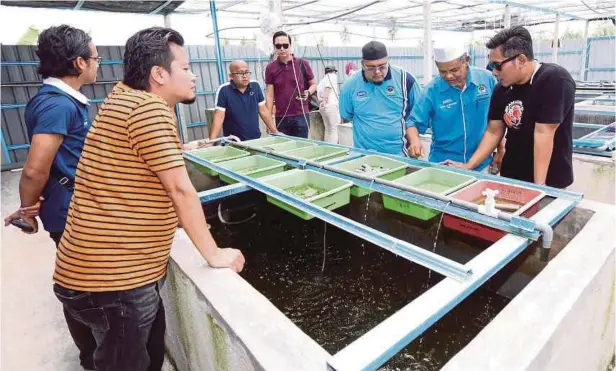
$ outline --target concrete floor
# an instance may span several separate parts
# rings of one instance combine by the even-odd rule
[[[52,291],[52,278],[56,249],[47,232],[41,231],[34,235],[26,235],[16,228],[10,226],[2,228],[1,265],[0,277],[1,299],[1,338],[0,368],[4,370],[49,370],[80,371],[84,369],[79,365],[77,348],[73,344],[64,321],[61,306]],[[18,208],[19,204],[18,185],[21,172],[3,172],[1,176],[1,210],[3,218]]]
[[[40,230],[36,235],[26,235],[14,227],[10,226],[1,228],[0,309],[1,328],[0,335],[0,369],[5,370],[36,371],[40,370],[51,371],[82,371],[78,358],[78,352],[69,334],[63,317],[61,305],[52,292],[52,277],[54,266],[56,249],[47,232]],[[18,208],[19,204],[18,185],[21,172],[1,172],[1,213],[3,218]],[[163,370],[171,369],[166,363]]]

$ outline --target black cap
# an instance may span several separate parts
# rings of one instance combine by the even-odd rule
[[[362,47],[362,59],[369,61],[382,59],[388,56],[386,47],[383,43],[376,41],[371,41]]]
[[[325,71],[326,75],[328,73],[337,72],[337,70],[335,66],[327,66],[325,67]]]

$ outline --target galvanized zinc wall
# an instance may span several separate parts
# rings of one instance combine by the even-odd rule
[[[586,67],[582,52],[584,44],[584,40],[562,40],[558,52],[558,64],[566,68],[571,74],[574,79],[579,80],[584,80],[583,75],[584,69],[587,68],[594,73],[595,70],[592,64]],[[551,42],[534,43],[534,48],[535,58],[541,62],[552,62],[552,56],[553,54]],[[488,62],[488,50],[482,46],[475,46],[472,55],[471,63],[478,67],[485,67]],[[611,69],[612,67],[611,77],[602,75],[607,78],[601,78],[597,75],[588,75],[591,77],[595,76],[599,78],[587,78],[588,82],[603,79],[614,80],[614,64],[612,60]],[[595,53],[602,53],[599,49],[595,49]],[[595,46],[595,41],[592,41],[591,45]],[[612,47],[615,41],[611,40]]]
[[[614,81],[616,78],[616,72],[614,68],[614,57],[616,54],[616,36],[606,36],[604,37],[597,37],[589,40],[588,46],[588,56],[585,62],[588,67],[587,72],[583,80],[588,81],[601,81],[599,80]]]

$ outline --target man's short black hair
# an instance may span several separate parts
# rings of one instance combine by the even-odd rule
[[[272,42],[274,45],[276,37],[285,36],[288,38],[290,46],[292,43],[291,38],[292,37],[285,32],[283,31],[278,31],[273,35],[272,40]]]
[[[485,44],[488,49],[494,49],[502,45],[502,53],[505,58],[511,57],[517,54],[524,54],[530,60],[534,60],[534,55],[531,35],[527,29],[521,26],[515,26],[501,31],[494,36]]]
[[[66,25],[61,25],[48,28],[39,35],[36,53],[40,60],[38,72],[43,78],[52,77],[60,78],[66,76],[79,76],[80,72],[75,69],[73,62],[76,58],[81,57],[85,59],[89,62],[89,58],[92,57],[89,45],[91,38],[87,33],[82,30]]]
[[[124,75],[123,82],[132,88],[145,91],[150,89],[149,78],[152,67],[156,66],[160,66],[171,73],[171,64],[174,59],[169,43],[173,43],[183,47],[184,40],[180,33],[170,28],[152,27],[140,31],[129,38],[126,44],[124,55]]]

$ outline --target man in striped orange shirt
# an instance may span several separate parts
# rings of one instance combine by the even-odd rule
[[[155,27],[138,32],[127,41],[124,58],[124,78],[105,99],[87,136],[76,173],[74,195],[71,202],[65,230],[58,247],[54,280],[54,291],[68,313],[91,329],[97,344],[93,356],[96,370],[133,371],[160,370],[164,343],[164,310],[158,287],[166,274],[170,249],[179,220],[200,253],[211,267],[232,269],[237,272],[243,270],[244,258],[239,250],[219,248],[209,232],[199,199],[185,168],[172,108],[177,103],[192,103],[195,99],[195,75],[191,72],[182,36],[172,29]]]

